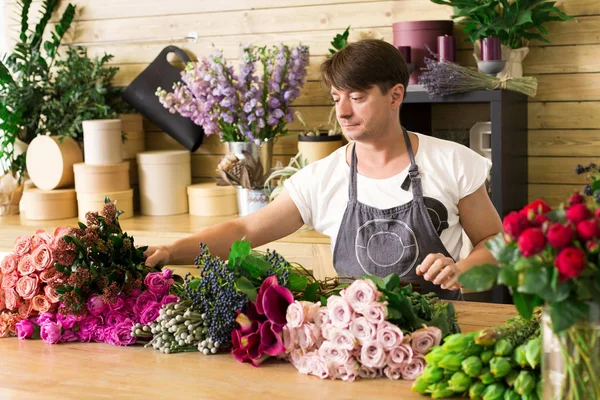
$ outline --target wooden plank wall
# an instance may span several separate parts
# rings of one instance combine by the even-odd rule
[[[325,122],[331,105],[330,97],[318,81],[318,65],[324,60],[332,37],[351,24],[351,41],[367,37],[382,38],[392,43],[392,23],[397,21],[448,18],[452,10],[423,0],[288,0],[279,3],[268,0],[223,0],[219,1],[179,0],[168,2],[160,0],[81,0],[76,3],[80,9],[70,40],[79,42],[185,36],[189,31],[197,31],[200,37],[197,43],[175,43],[195,58],[210,53],[211,43],[224,50],[224,54],[236,65],[239,43],[272,44],[281,43],[294,44],[300,41],[310,47],[311,59],[307,84],[295,105],[311,125]],[[564,11],[577,17],[577,22],[555,23],[549,25],[551,45],[534,41],[524,64],[525,73],[539,78],[539,94],[529,102],[529,171],[522,171],[529,176],[530,199],[541,197],[556,205],[571,192],[580,188],[585,179],[572,173],[574,165],[597,160],[600,146],[600,2],[596,0],[558,0]],[[113,62],[121,68],[114,83],[125,86],[165,47],[165,43],[98,46],[90,46],[91,55],[107,52],[115,56]],[[468,112],[457,113],[455,106],[445,106],[434,111],[434,129],[466,129],[486,114],[487,110],[476,107]],[[196,180],[210,177],[225,147],[212,137],[193,156],[193,175]],[[179,145],[147,123],[149,149],[171,148]],[[296,151],[296,138],[290,137],[279,141],[275,149],[276,159],[285,163]],[[474,65],[471,46],[459,40],[458,60],[464,65]],[[9,38],[13,37],[15,0],[9,0],[5,6]],[[295,122],[289,126],[292,131],[300,129],[299,123]],[[457,123],[457,114],[469,115]],[[40,8],[38,0],[32,9]]]

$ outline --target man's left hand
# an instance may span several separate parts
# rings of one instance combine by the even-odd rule
[[[438,253],[432,254],[426,256],[422,263],[417,268],[417,274],[423,276],[425,280],[432,282],[433,284],[441,286],[442,289],[451,290],[457,290],[461,288],[460,284],[457,281],[460,271],[452,258],[444,256],[443,254]]]

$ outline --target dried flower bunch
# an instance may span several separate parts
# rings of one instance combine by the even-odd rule
[[[458,93],[480,90],[484,90],[505,89],[515,91],[534,97],[537,91],[537,79],[533,77],[510,78],[504,79],[494,77],[483,74],[472,68],[464,67],[456,63],[444,61],[440,62],[436,61],[437,55],[432,53],[433,58],[424,58],[426,68],[423,69],[423,73],[419,76],[419,84],[425,86],[432,97],[436,95],[443,96]]]
[[[218,185],[224,186],[226,185],[237,186],[248,189],[263,189],[266,177],[260,160],[256,160],[249,152],[243,150],[244,159],[238,158],[235,154],[229,153],[222,158],[217,167],[217,171],[219,175],[216,179]]]

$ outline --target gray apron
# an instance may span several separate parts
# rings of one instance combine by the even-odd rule
[[[416,274],[416,268],[429,253],[441,253],[447,257],[451,257],[441,240],[431,220],[424,201],[421,181],[408,133],[402,128],[410,159],[408,182],[412,188],[413,200],[403,205],[383,210],[363,204],[357,200],[357,161],[355,145],[353,145],[350,168],[349,189],[349,199],[338,234],[333,255],[334,267],[339,275],[360,278],[365,275],[384,277],[392,273],[398,274],[402,281],[419,282],[422,293],[435,292],[443,299],[462,299],[461,290],[444,290]]]

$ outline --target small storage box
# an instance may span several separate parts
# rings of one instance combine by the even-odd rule
[[[236,215],[238,211],[236,196],[236,189],[232,186],[218,186],[211,181],[206,183],[200,183],[188,186],[187,190],[189,203],[189,215],[209,217]]]
[[[83,161],[82,153],[77,142],[73,139],[65,136],[61,142],[57,136],[50,136],[38,135],[30,144],[27,151],[26,160],[27,171],[32,181],[36,187],[45,190],[49,190],[73,186],[74,180],[73,165]]]
[[[187,151],[174,151],[150,151],[137,154],[138,174],[140,192],[141,214],[159,216],[188,213],[188,204],[187,187],[191,185],[191,154]]]
[[[101,165],[122,163],[122,142],[121,119],[115,119],[113,120],[91,120],[82,122],[84,138],[84,159],[86,164]]]
[[[99,212],[103,209],[105,197],[108,196],[111,202],[117,201],[116,206],[117,210],[122,210],[124,213],[120,215],[119,219],[125,219],[133,217],[134,213],[133,204],[133,190],[131,189],[124,191],[100,193],[77,193],[78,211],[78,216],[80,221],[85,221],[85,214],[90,211],[94,212],[95,211]]]
[[[95,193],[116,192],[125,191],[130,189],[130,175],[129,173],[130,163],[127,161],[117,164],[103,165],[91,165],[83,163],[74,164],[75,182],[75,190],[79,193]]]
[[[25,204],[23,209],[25,218],[31,220],[51,220],[72,218],[77,216],[77,206],[76,193],[74,189],[59,189],[47,191],[36,188],[30,188],[25,190],[22,201]]]
[[[145,141],[145,135],[144,131],[132,132],[125,132],[124,130],[123,135],[126,137],[122,145],[122,158],[125,160],[131,159],[135,159],[137,154],[146,150]]]

